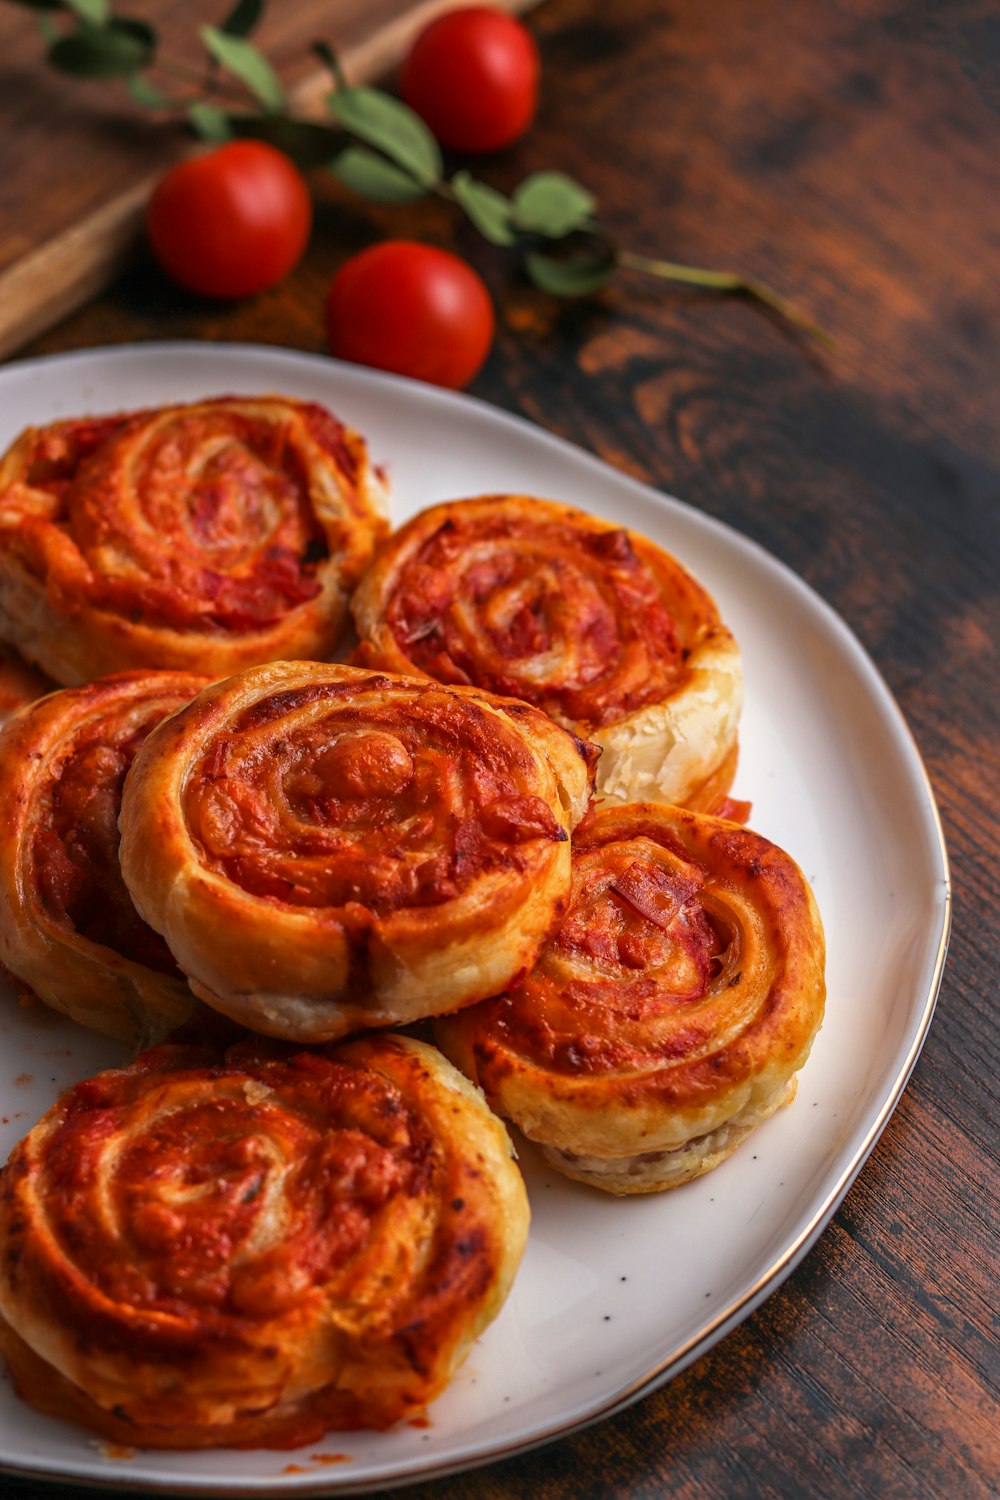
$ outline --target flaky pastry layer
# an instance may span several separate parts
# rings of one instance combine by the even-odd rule
[[[711,1170],[731,1155],[756,1127],[795,1097],[798,1082],[793,1077],[788,1083],[778,1087],[773,1094],[741,1111],[730,1120],[704,1136],[696,1137],[679,1146],[616,1157],[589,1156],[549,1146],[542,1146],[542,1155],[565,1176],[620,1196],[656,1192],[681,1185]]]
[[[59,683],[73,684],[127,668],[172,668],[220,677],[249,664],[289,656],[322,658],[333,651],[343,623],[347,600],[385,527],[382,481],[369,462],[365,441],[318,405],[276,396],[219,398],[111,416],[62,421],[26,430],[0,460],[0,638],[9,641]]]
[[[121,861],[125,881],[141,914],[165,939],[198,996],[254,1030],[302,1041],[331,1040],[364,1026],[398,1024],[481,1000],[529,969],[561,910],[570,882],[570,832],[584,813],[591,788],[594,751],[526,704],[339,665],[284,662],[251,669],[207,689],[145,743],[129,775],[123,799]]]
[[[3,1173],[0,1197],[0,1339],[21,1397],[48,1413],[83,1423],[115,1441],[156,1448],[291,1447],[316,1441],[333,1428],[384,1427],[420,1411],[442,1391],[475,1338],[500,1310],[524,1250],[528,1203],[505,1130],[466,1081],[432,1047],[384,1033],[318,1053],[302,1053],[256,1038],[222,1051],[200,1046],[164,1046],[71,1089],[15,1149]]]
[[[435,1023],[435,1035],[446,1054],[482,1089],[493,1108],[516,1123],[562,1171],[615,1193],[655,1191],[684,1181],[719,1164],[757,1124],[787,1099],[823,1019],[825,950],[821,922],[809,885],[791,857],[761,836],[730,822],[656,804],[617,807],[600,805],[574,836],[573,889],[565,916],[527,979],[505,994]]]
[[[527,700],[602,749],[597,785],[599,796],[620,801],[662,800],[712,812],[722,802],[734,776],[743,679],[738,648],[709,595],[674,557],[639,535],[576,509],[523,495],[497,495],[436,505],[414,517],[381,546],[351,602],[361,642],[355,659],[363,665],[425,675],[444,683],[467,684]]]

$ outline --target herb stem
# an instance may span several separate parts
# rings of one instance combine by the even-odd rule
[[[826,330],[802,313],[791,303],[763,282],[734,273],[691,266],[620,250],[617,254],[618,264],[625,268],[686,284],[729,293],[741,293],[761,303],[829,350],[834,350],[834,341]]]

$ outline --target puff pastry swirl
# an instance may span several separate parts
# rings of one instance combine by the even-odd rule
[[[0,633],[59,683],[72,684],[119,670],[146,667],[191,670],[218,677],[250,664],[285,656],[324,657],[332,652],[346,612],[346,600],[369,559],[375,538],[383,532],[381,481],[370,466],[364,441],[318,405],[270,396],[250,398],[228,397],[107,417],[62,421],[24,431],[0,461]]]
[[[751,1129],[789,1099],[823,1017],[825,994],[823,932],[810,886],[790,857],[767,840],[733,823],[661,805],[600,806],[575,836],[573,893],[565,918],[531,974],[511,992],[434,1024],[444,1052],[480,1087],[495,1110],[513,1120],[564,1174],[620,1195],[676,1186],[708,1170],[729,1155]]]
[[[603,750],[596,783],[599,796],[624,801],[657,799],[714,812],[729,789],[735,771],[742,684],[739,649],[708,594],[674,558],[637,534],[564,505],[518,495],[497,495],[433,506],[406,524],[381,548],[351,602],[362,645],[355,658],[361,664],[429,676],[441,682],[472,685],[529,701]]]
[[[15,1149],[2,1175],[0,1202],[0,1338],[20,1396],[49,1413],[80,1422],[114,1440],[151,1448],[290,1447],[317,1440],[331,1428],[386,1427],[433,1401],[503,1302],[525,1247],[528,1201],[503,1128],[464,1079],[434,1049],[409,1039],[380,1033],[323,1053],[297,1053],[257,1038],[220,1053],[199,1046],[164,1046],[71,1089]]]
[[[275,663],[249,670],[209,688],[147,740],[128,777],[121,814],[123,875],[140,913],[165,939],[198,996],[251,1029],[300,1041],[331,1040],[366,1025],[398,1024],[454,1008],[494,993],[530,966],[562,908],[570,883],[569,833],[585,812],[592,776],[593,751],[528,705],[334,664]]]
[[[0,804],[6,812],[0,824],[0,960],[44,1001],[89,1028],[145,1045],[187,1017],[195,1001],[163,940],[140,920],[122,880],[118,863],[118,817],[123,779],[139,746],[151,729],[205,686],[205,679],[184,673],[152,672],[116,675],[78,688],[57,691],[24,709],[0,731]]]

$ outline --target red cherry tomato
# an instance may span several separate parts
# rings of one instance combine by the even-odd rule
[[[156,259],[172,278],[190,290],[206,296],[240,299],[276,285],[299,261],[308,240],[312,219],[311,197],[303,176],[288,157],[263,141],[239,140],[182,162],[167,171],[155,189],[147,209],[147,230]]]
[[[450,11],[430,23],[416,39],[404,63],[400,87],[405,102],[420,115],[443,146],[470,152],[499,150],[517,140],[531,124],[537,107],[540,64],[537,47],[528,29],[507,13],[487,6],[472,6]]]
[[[463,388],[477,373],[490,350],[495,326],[492,302],[483,281],[466,262],[445,251],[409,241],[385,241],[353,257],[335,274],[327,298],[327,324],[331,353],[344,359],[455,389]]]

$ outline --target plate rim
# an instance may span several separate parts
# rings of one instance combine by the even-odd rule
[[[550,1422],[542,1431],[497,1441],[487,1449],[449,1459],[428,1459],[396,1473],[350,1481],[329,1474],[280,1478],[248,1488],[245,1480],[219,1483],[204,1479],[136,1479],[127,1473],[100,1475],[11,1461],[0,1451],[0,1474],[107,1490],[188,1496],[196,1492],[217,1496],[358,1495],[386,1491],[472,1470],[518,1456],[607,1420],[661,1387],[729,1333],[781,1286],[821,1236],[873,1151],[907,1086],[933,1020],[948,950],[953,912],[953,889],[943,823],[934,790],[915,737],[881,671],[847,621],[812,585],[762,544],[733,525],[615,467],[588,448],[475,395],[445,390],[403,377],[348,364],[322,354],[276,345],[220,340],[148,339],[4,361],[0,366],[0,390],[9,378],[47,368],[121,361],[157,352],[196,360],[208,353],[302,366],[353,380],[375,392],[386,385],[454,413],[471,405],[483,418],[511,429],[621,484],[647,501],[678,508],[700,524],[749,550],[824,617],[825,623],[849,650],[853,667],[863,669],[907,747],[930,818],[930,844],[941,869],[932,910],[940,925],[926,996],[912,1014],[919,1018],[911,1041],[874,1120],[808,1221],[742,1292],[661,1361],[585,1413]]]

